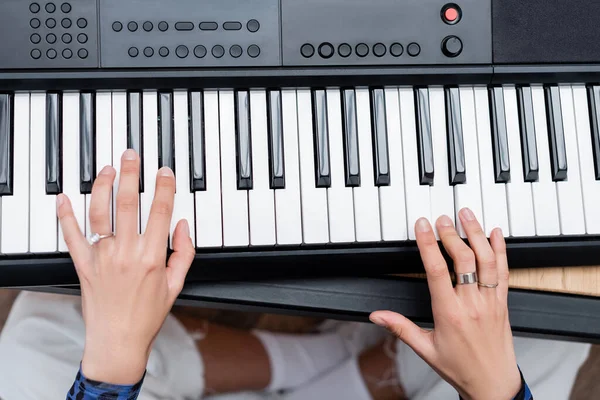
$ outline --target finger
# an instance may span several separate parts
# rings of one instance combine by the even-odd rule
[[[492,231],[490,239],[492,248],[495,254],[496,260],[498,280],[497,295],[499,299],[503,304],[507,304],[507,299],[509,283],[509,268],[507,259],[506,246],[503,234],[501,228],[497,228]]]
[[[118,234],[120,241],[127,246],[137,235],[138,229],[138,220],[139,216],[138,212],[139,202],[139,158],[134,150],[130,149],[122,154],[119,185],[116,202],[116,228],[115,230]]]
[[[91,231],[93,233],[98,233],[102,235],[113,233],[110,215],[111,193],[116,172],[111,166],[105,166],[96,178],[92,190],[89,214],[89,219]]]
[[[397,313],[389,311],[377,311],[370,314],[370,320],[377,325],[383,327],[395,335],[399,339],[410,347],[422,358],[427,362],[431,361],[434,355],[434,347],[431,338],[431,333],[423,330],[407,318]]]
[[[180,220],[176,227],[173,236],[173,253],[170,257],[167,264],[167,275],[169,286],[173,300],[179,295],[182,289],[188,272],[195,256],[195,249],[190,236],[189,223],[185,220]]]
[[[171,169],[164,167],[158,171],[154,198],[151,208],[146,231],[144,234],[152,248],[162,250],[167,248],[174,202],[175,186],[175,182],[174,175]]]
[[[451,304],[450,299],[453,299],[455,295],[446,262],[441,252],[433,230],[429,222],[425,218],[421,218],[416,222],[415,227],[416,238],[421,258],[423,262],[427,277],[428,284],[432,300],[432,302],[442,304]]]
[[[459,217],[461,221],[468,238],[471,248],[474,252],[476,257],[476,263],[479,282],[486,284],[496,284],[498,281],[498,276],[496,262],[496,256],[489,243],[486,236],[472,211],[468,207],[459,211]],[[496,294],[496,289],[484,287],[479,287],[480,291],[485,297],[495,298]]]
[[[84,261],[89,256],[89,245],[82,233],[73,211],[71,203],[68,197],[62,193],[57,196],[57,213],[60,225],[62,229],[65,242],[76,267]]]

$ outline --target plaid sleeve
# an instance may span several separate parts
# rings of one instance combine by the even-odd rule
[[[114,385],[91,380],[85,377],[82,372],[80,367],[75,380],[67,395],[66,400],[136,400],[140,392],[145,375],[139,382],[133,385]]]

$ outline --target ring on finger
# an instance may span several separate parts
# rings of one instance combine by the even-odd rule
[[[88,239],[88,243],[93,246],[94,245],[103,239],[105,239],[114,236],[114,234],[112,233],[104,235],[99,234],[97,233],[93,233]]]
[[[477,273],[478,272],[470,272],[468,273],[457,273],[456,275],[457,283],[458,285],[473,284],[478,282]]]
[[[479,282],[478,281],[478,285],[481,287],[490,288],[496,288],[499,284],[500,283],[491,284],[487,284]]]

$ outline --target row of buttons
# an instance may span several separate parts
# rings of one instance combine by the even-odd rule
[[[382,43],[377,43],[370,48],[367,44],[361,43],[355,46],[354,51],[360,58],[368,56],[371,50],[376,57],[382,57],[386,55],[388,51],[388,49],[386,45]],[[318,50],[319,56],[325,59],[331,58],[335,53],[334,46],[330,43],[326,42],[319,45]],[[337,48],[337,52],[340,57],[346,58],[352,55],[353,49],[348,43],[342,43]],[[309,59],[315,55],[315,47],[309,43],[305,43],[300,49],[302,56]],[[390,45],[389,50],[390,54],[395,57],[400,57],[404,52],[404,48],[402,44],[396,42]],[[418,43],[412,42],[407,47],[407,52],[411,57],[415,57],[419,55],[421,51],[421,47]]]
[[[45,26],[50,29],[54,29],[57,25],[57,21],[53,18],[49,18],[45,20]],[[30,20],[30,24],[31,28],[36,29],[40,28],[41,22],[39,18],[34,18]],[[63,18],[61,21],[61,26],[66,29],[71,28],[72,24],[72,20],[68,18]],[[84,18],[79,18],[76,23],[79,28],[82,29],[86,28],[89,22]]]
[[[242,23],[237,21],[229,21],[222,24],[222,29],[229,31],[238,31],[242,29]],[[175,30],[180,31],[191,31],[195,29],[194,23],[190,22],[176,22],[174,26]],[[217,30],[219,26],[217,22],[201,22],[199,25],[199,29],[205,31],[213,31]],[[260,23],[254,19],[247,22],[246,26],[248,30],[253,33],[258,31],[260,28]],[[112,25],[113,32],[121,32],[124,28],[123,23],[119,21],[115,21]],[[151,32],[154,28],[154,24],[150,21],[145,21],[142,25],[142,29],[147,32]],[[138,22],[130,21],[127,25],[127,29],[131,32],[136,32],[139,28]],[[169,24],[165,21],[158,22],[158,30],[165,33],[169,28]]]
[[[30,4],[29,9],[31,13],[36,14],[40,12],[41,10],[41,6],[37,3],[34,3]],[[47,3],[44,8],[47,13],[54,13],[57,9],[56,5],[53,3]],[[70,4],[68,3],[63,3],[60,8],[63,13],[67,14],[71,12],[72,8]]]
[[[49,59],[54,59],[58,57],[58,52],[54,49],[50,49],[46,51],[46,57]],[[71,59],[74,55],[72,50],[67,48],[62,51],[62,57],[65,59]],[[30,54],[33,59],[40,59],[42,56],[42,51],[39,49],[33,49]],[[81,59],[86,59],[89,54],[87,50],[82,48],[77,51],[77,56]]]
[[[71,34],[66,33],[62,35],[61,39],[64,44],[69,44],[74,40]],[[30,40],[32,44],[37,44],[41,43],[42,39],[40,35],[35,33],[30,36]],[[57,40],[57,36],[51,33],[46,35],[45,39],[48,44],[54,44]],[[77,35],[77,41],[81,44],[85,44],[88,40],[88,36],[82,33]]]
[[[211,54],[216,58],[222,58],[225,54],[225,48],[220,45],[214,45],[211,50]],[[241,46],[237,45],[232,45],[229,50],[229,54],[234,58],[240,58],[243,54],[243,50]],[[175,49],[176,56],[180,58],[187,58],[190,52],[187,46],[181,45]],[[199,45],[194,48],[193,53],[196,58],[203,58],[207,55],[207,51],[206,47],[202,45]],[[260,54],[260,47],[256,45],[250,45],[247,49],[247,54],[252,58],[257,58]],[[165,57],[169,56],[170,52],[169,48],[163,46],[159,48],[158,53],[161,57]],[[131,47],[128,51],[129,56],[133,58],[138,57],[140,53],[139,49],[136,47]],[[154,56],[155,52],[152,47],[146,47],[143,51],[144,56],[149,58]]]

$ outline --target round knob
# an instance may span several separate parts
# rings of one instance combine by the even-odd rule
[[[448,57],[456,57],[462,52],[463,48],[463,43],[458,37],[454,36],[448,36],[443,40],[442,45],[442,52]]]

